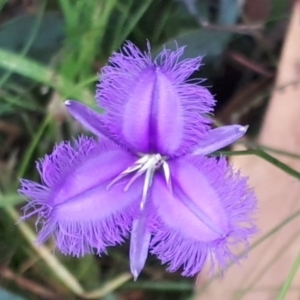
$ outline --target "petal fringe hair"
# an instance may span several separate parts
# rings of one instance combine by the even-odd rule
[[[57,247],[62,253],[77,256],[82,256],[88,253],[95,253],[100,254],[106,251],[106,247],[115,245],[123,242],[124,238],[128,235],[134,215],[134,205],[130,205],[121,212],[117,210],[112,214],[103,219],[90,221],[82,220],[68,220],[67,214],[64,219],[58,218],[56,213],[60,207],[53,204],[52,200],[54,192],[58,190],[68,176],[89,157],[96,155],[100,155],[108,149],[116,147],[110,142],[104,142],[98,143],[94,139],[82,136],[72,144],[69,142],[63,142],[56,146],[52,154],[48,155],[36,164],[42,180],[41,184],[28,180],[22,179],[19,193],[25,197],[29,202],[23,209],[24,213],[23,220],[37,214],[38,218],[36,222],[36,227],[40,227],[37,239],[37,243],[44,243],[50,236],[54,237]]]
[[[97,85],[96,98],[99,106],[105,109],[105,114],[102,116],[107,128],[116,139],[121,140],[120,143],[126,145],[128,144],[125,138],[120,135],[121,127],[127,117],[124,113],[124,108],[138,84],[145,84],[138,81],[147,71],[158,69],[168,78],[177,94],[180,99],[181,109],[181,116],[184,126],[183,141],[180,147],[173,156],[178,156],[187,152],[190,148],[198,143],[200,138],[204,136],[209,128],[212,120],[206,116],[213,111],[215,101],[208,89],[195,83],[188,78],[200,67],[202,58],[185,59],[179,62],[179,58],[183,55],[184,47],[181,47],[174,51],[167,49],[163,49],[161,53],[153,60],[150,51],[150,46],[148,43],[148,51],[143,53],[135,45],[130,42],[126,42],[121,51],[112,55],[109,60],[109,65],[102,68],[102,72],[99,76],[100,83]],[[128,118],[132,118],[131,114]]]
[[[151,253],[155,255],[165,263],[169,264],[168,270],[173,272],[183,267],[182,275],[187,276],[192,276],[201,271],[205,263],[209,262],[211,272],[217,268],[220,271],[227,267],[228,263],[240,260],[239,256],[232,251],[239,245],[243,245],[243,253],[247,253],[249,245],[247,240],[257,232],[257,229],[252,218],[253,212],[257,210],[257,200],[252,190],[247,187],[247,178],[240,176],[239,172],[236,173],[227,163],[225,157],[216,158],[214,157],[209,158],[197,156],[189,156],[184,159],[190,162],[205,174],[208,181],[218,194],[222,205],[229,221],[229,227],[228,232],[224,238],[212,241],[207,243],[195,240],[187,237],[177,230],[166,225],[161,218],[156,217],[153,227],[153,238],[151,242]]]

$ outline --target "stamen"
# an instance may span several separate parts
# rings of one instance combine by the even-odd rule
[[[116,182],[120,180],[124,177],[133,172],[139,169],[146,163],[149,158],[149,155],[145,155],[145,156],[136,161],[134,164],[125,170],[119,175],[114,179],[112,181],[107,187],[107,190],[109,190],[111,186],[115,184]]]
[[[146,202],[147,198],[148,191],[152,183],[153,176],[155,172],[155,170],[151,168],[147,170],[143,187],[142,200],[140,204],[140,209],[143,210]]]
[[[131,173],[136,172],[129,181],[126,185],[123,190],[127,191],[130,187],[139,177],[145,173],[145,177],[142,194],[142,199],[140,205],[140,209],[143,210],[147,199],[148,192],[151,186],[155,172],[158,169],[162,166],[164,174],[165,179],[168,187],[172,194],[171,178],[170,169],[165,157],[163,157],[159,154],[146,154],[136,161],[133,165],[129,167],[112,180],[107,187],[107,190],[116,183],[123,178]]]
[[[153,168],[153,166],[152,166],[155,162],[155,157],[151,157],[150,155],[147,155],[147,159],[144,164],[140,166],[140,168],[137,172],[131,179],[124,189],[124,191],[127,191],[132,183],[139,177],[149,169]]]
[[[164,173],[165,178],[166,180],[167,186],[169,189],[172,195],[173,195],[171,180],[171,178],[170,169],[168,164],[165,160],[162,165]]]
[[[145,170],[140,169],[140,170],[137,171],[135,175],[131,178],[123,190],[123,191],[127,191],[135,180],[143,174],[144,174]]]

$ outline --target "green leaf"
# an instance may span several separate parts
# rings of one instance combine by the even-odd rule
[[[89,91],[80,89],[74,84],[53,70],[35,61],[19,55],[15,54],[3,49],[0,49],[0,66],[8,70],[19,74],[41,83],[45,84],[56,89],[65,98],[73,98],[80,99],[86,103],[94,104],[94,98]]]
[[[20,195],[16,193],[11,193],[13,194],[0,194],[0,207],[14,206],[15,205],[24,202],[24,200]],[[1,296],[0,298],[1,300]]]
[[[14,109],[12,105],[8,103],[1,103],[0,106],[0,116],[3,115],[11,113],[15,112],[14,111]]]
[[[279,295],[277,299],[280,300],[284,300],[292,282],[297,272],[300,265],[300,252],[299,252],[296,258],[288,275],[280,291]]]
[[[288,174],[298,179],[300,179],[300,172],[299,172],[292,168],[288,165],[282,162],[273,156],[264,151],[260,149],[248,149],[250,150],[232,151],[217,151],[211,154],[214,155],[224,155],[229,156],[250,155],[255,155],[267,161]]]
[[[34,36],[34,40],[31,44],[28,52],[28,56],[42,62],[49,62],[52,57],[61,47],[64,36],[64,30],[63,32],[64,23],[61,15],[57,12],[46,12],[38,26],[37,31]],[[13,18],[2,25],[0,31],[0,47],[17,53],[26,45],[31,36],[32,32],[36,25],[36,15],[28,14]]]
[[[147,10],[152,2],[151,0],[145,0],[140,2],[139,2],[137,6],[134,11],[131,12],[131,5],[130,1],[128,6],[127,4],[123,9],[124,10],[119,12],[118,19],[120,20],[117,25],[118,30],[115,35],[114,43],[112,44],[111,51],[113,51],[117,49],[124,41],[133,30]]]
[[[179,47],[180,46],[187,46],[181,59],[195,57],[200,55],[205,57],[206,62],[208,60],[215,59],[215,57],[220,55],[224,50],[232,34],[228,32],[212,31],[197,29],[199,30],[192,31],[177,37],[175,39]],[[176,50],[177,46],[173,39],[166,43],[166,48]]]

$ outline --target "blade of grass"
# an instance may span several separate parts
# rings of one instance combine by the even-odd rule
[[[261,145],[257,145],[258,149],[260,149],[271,152],[278,154],[283,155],[294,158],[299,159],[300,159],[300,155],[299,154],[286,151],[279,149],[277,149],[272,147]]]
[[[234,144],[246,145],[245,146],[246,148],[254,150],[262,150],[271,152],[298,159],[300,159],[300,155],[296,153],[287,151],[280,149],[271,147],[256,143],[252,141],[247,141],[247,140],[245,141],[239,141]]]
[[[293,280],[300,265],[300,250],[296,258],[288,275],[282,287],[278,296],[277,300],[284,300],[287,293]]]
[[[28,242],[35,252],[44,260],[47,265],[62,283],[71,290],[74,294],[80,295],[84,293],[83,289],[77,280],[61,263],[55,256],[53,256],[46,246],[42,245],[38,245],[35,241],[36,237],[32,230],[28,226],[25,222],[18,223],[18,228],[23,236]],[[8,215],[12,218],[14,222],[19,222],[19,215],[13,207],[5,207],[4,209]]]
[[[85,292],[77,280],[60,262],[55,256],[53,256],[47,247],[42,245],[38,245],[35,241],[36,237],[32,230],[23,221],[18,223],[18,228],[24,237],[29,243],[32,248],[36,251],[40,258],[44,260],[48,266],[53,272],[60,281],[74,293],[85,299],[98,299],[112,292],[120,287],[125,283],[132,278],[131,274],[127,272],[120,275],[112,279],[107,282],[100,288],[89,292]],[[20,217],[13,207],[4,207],[4,209],[14,222],[18,222]],[[3,197],[0,193],[1,199]]]
[[[256,241],[249,247],[249,251],[253,250],[266,240],[271,236],[279,231],[288,224],[295,219],[300,216],[300,209],[298,209],[298,210],[285,219],[280,223],[276,226],[274,227]],[[213,276],[207,283],[200,287],[195,291],[195,295],[192,297],[197,297],[201,295],[210,285],[215,279],[219,278],[219,276]],[[246,253],[245,251],[238,255],[238,258],[242,258]],[[228,265],[227,269],[236,264],[233,262]]]
[[[14,222],[18,222],[18,228],[23,236],[28,242],[33,249],[38,254],[41,259],[43,259],[48,266],[60,281],[74,293],[85,299],[98,299],[112,292],[122,286],[126,282],[132,278],[131,274],[127,272],[120,275],[110,280],[104,284],[101,288],[94,290],[90,292],[85,292],[81,286],[78,281],[60,261],[54,256],[51,253],[47,247],[43,245],[39,245],[35,242],[36,236],[26,223],[22,222],[19,222],[20,217],[16,211],[13,207],[3,207],[7,214],[12,218]],[[4,198],[4,196],[0,194],[0,199]]]
[[[34,25],[30,35],[26,43],[20,53],[20,55],[21,57],[26,55],[31,47],[35,39],[41,24],[44,14],[46,5],[46,1],[42,1],[42,2],[40,5],[40,9],[37,15],[35,24]],[[4,86],[3,85],[8,79],[13,72],[12,70],[8,70],[0,79],[0,87]]]
[[[250,150],[234,151],[217,151],[211,154],[214,155],[237,156],[244,155],[255,155],[267,161],[285,172],[290,175],[298,179],[300,179],[300,173],[295,170],[287,165],[264,151],[259,149],[254,150],[252,149],[248,149]]]
[[[271,267],[276,263],[285,252],[295,239],[299,236],[300,232],[296,232],[277,252],[271,259],[259,274],[256,275],[254,280],[245,288],[242,290],[237,291],[238,293],[237,298],[236,296],[235,300],[241,300],[248,292],[253,291],[253,290],[255,286],[261,279],[266,273],[269,269]],[[245,284],[245,282],[242,283]]]
[[[17,177],[18,179],[24,176],[25,173],[30,161],[32,157],[32,155],[40,140],[46,128],[49,124],[52,119],[52,115],[50,114],[48,114],[40,126],[34,137],[31,141],[30,145],[28,147],[22,160],[19,168],[17,173],[18,175]],[[20,182],[17,182],[17,186],[19,183]]]
[[[78,83],[77,87],[80,88],[84,88],[90,84],[96,82],[98,79],[99,78],[98,75],[95,75],[91,77],[86,79],[87,80],[84,80],[79,83]]]
[[[109,25],[110,17],[113,12],[115,5],[118,0],[113,0],[107,1],[103,0],[77,1],[71,5],[70,5],[68,0],[61,0],[62,9],[65,14],[73,13],[76,17],[76,24],[73,24],[72,21],[68,22],[68,17],[66,17],[66,32],[67,34],[65,42],[66,59],[60,64],[60,73],[66,77],[80,82],[91,76],[95,60],[99,55],[99,49],[102,49],[103,38]],[[101,60],[105,61],[107,57],[100,52]]]
[[[124,26],[124,30],[123,32],[117,40],[116,38],[112,48],[112,51],[117,49],[118,48],[119,48],[122,43],[127,37],[131,32],[141,18],[147,10],[150,5],[152,2],[152,0],[145,0],[140,2],[140,5],[138,9],[135,13],[136,14],[132,15],[129,19],[129,22]]]
[[[156,29],[154,33],[153,32],[152,42],[153,44],[157,44],[159,41],[159,39],[162,34],[164,27],[166,27],[170,16],[171,16],[171,10],[169,9],[167,9],[163,14],[160,19],[157,25],[156,24]]]
[[[38,82],[54,88],[65,98],[69,98],[84,99],[85,103],[89,103],[91,104],[94,102],[93,95],[87,90],[78,89],[76,85],[69,81],[53,70],[47,67],[42,65],[35,61],[21,56],[22,55],[15,54],[3,49],[0,49],[0,66],[6,69],[24,76]]]
[[[167,281],[168,280],[160,281],[145,281],[139,280],[136,282],[131,282],[127,283],[121,288],[122,290],[135,289],[151,290],[156,291],[191,291],[195,288],[193,282],[183,281],[179,282]]]
[[[4,207],[17,205],[18,204],[24,202],[24,198],[23,200],[20,195],[16,194],[3,194],[5,195],[0,194],[0,207]]]
[[[72,6],[71,1],[67,0],[59,0],[59,3],[64,15],[64,18],[68,27],[70,28],[74,28],[76,26],[78,18],[78,13],[76,12],[80,12],[74,9],[74,3]]]
[[[99,47],[101,48],[103,42],[103,38],[110,19],[111,15],[116,4],[117,0],[112,0],[110,1],[94,1],[94,4],[92,8],[92,15],[89,17],[91,21],[89,30],[83,36],[81,40],[81,48],[79,53],[78,62],[80,70],[84,70],[84,66],[89,65],[91,66],[97,54]],[[88,74],[87,72],[81,71],[80,76],[81,82]]]
[[[104,286],[100,288],[90,292],[83,293],[81,296],[82,298],[87,299],[98,299],[105,296],[109,294],[121,286],[132,278],[132,276],[131,274],[126,272],[120,275],[115,278],[110,280],[103,285]]]
[[[5,91],[3,91],[3,93],[5,96],[5,101],[10,104],[12,104],[18,107],[22,108],[26,110],[33,111],[44,112],[44,109],[36,104],[29,101],[24,101],[24,97],[23,99],[21,95],[16,96],[12,95],[11,95]]]
[[[114,38],[112,43],[110,52],[116,50],[123,41],[121,35],[122,37],[122,30],[124,29],[126,22],[127,19],[130,15],[130,11],[132,7],[133,3],[133,0],[127,0],[126,4],[119,1],[116,5],[116,11],[117,9],[119,15],[117,19],[117,23],[114,29]]]

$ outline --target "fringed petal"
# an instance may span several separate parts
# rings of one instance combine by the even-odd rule
[[[210,130],[199,142],[195,148],[192,152],[192,154],[197,155],[206,155],[225,147],[229,145],[241,137],[247,132],[248,126],[234,125],[227,125],[229,126],[224,126]]]
[[[175,271],[180,268],[184,268],[182,274],[186,276],[192,276],[201,270],[206,262],[210,262],[212,270],[216,267],[225,268],[228,262],[232,260],[237,260],[234,250],[238,244],[243,244],[247,250],[249,238],[257,231],[252,219],[253,213],[256,209],[257,201],[252,191],[247,186],[247,179],[234,172],[223,157],[217,159],[191,155],[184,158],[169,162],[172,178],[172,194],[167,187],[161,174],[157,174],[152,187],[151,203],[153,207],[153,237],[151,243],[152,253],[157,255],[163,262],[169,264],[168,271]]]
[[[106,110],[104,118],[108,128],[117,138],[122,140],[125,145],[137,152],[148,153],[158,153],[169,156],[178,156],[185,153],[203,137],[209,128],[210,120],[203,114],[211,113],[214,100],[211,94],[206,88],[188,81],[189,76],[200,67],[201,58],[189,59],[178,62],[179,57],[183,54],[183,47],[173,51],[164,49],[153,62],[148,48],[148,53],[142,53],[132,44],[128,42],[119,53],[113,54],[109,61],[110,65],[103,67],[96,95],[99,105]]]
[[[142,190],[142,183],[139,179],[134,182],[128,191],[124,192],[126,183],[123,179],[108,189],[109,183],[121,172],[133,163],[136,158],[111,142],[106,141],[99,143],[90,138],[81,137],[72,145],[68,142],[63,142],[56,147],[51,155],[47,155],[44,159],[37,164],[43,184],[40,184],[26,180],[22,180],[19,192],[31,201],[24,208],[25,212],[24,219],[36,213],[41,227],[37,239],[41,244],[53,234],[58,248],[65,254],[80,256],[94,251],[100,254],[105,251],[107,246],[114,245],[123,241],[123,237],[127,235],[138,208]]]

